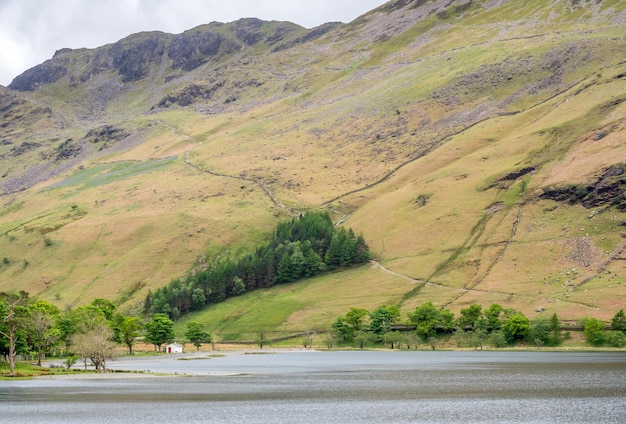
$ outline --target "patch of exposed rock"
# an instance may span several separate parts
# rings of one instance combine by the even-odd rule
[[[28,152],[36,149],[42,146],[41,145],[41,144],[33,142],[29,142],[27,141],[19,145],[12,148],[9,152],[9,156],[15,157],[20,156]]]
[[[562,186],[551,186],[542,188],[543,192],[539,197],[545,199],[549,199],[561,202],[567,202],[573,204],[580,204],[586,208],[593,208],[603,206],[615,206],[622,211],[626,211],[626,199],[625,195],[626,185],[624,181],[625,168],[625,164],[616,164],[607,168],[596,181],[588,184],[569,184]]]
[[[330,22],[321,25],[310,30],[306,34],[291,41],[286,42],[276,46],[272,51],[276,52],[290,48],[299,44],[302,44],[313,41],[334,30],[342,27],[344,24],[340,22]],[[282,34],[281,37],[282,40]]]
[[[209,31],[203,31],[196,29],[174,36],[168,51],[168,56],[173,62],[172,67],[175,69],[180,68],[185,71],[190,71],[208,62],[210,58],[216,56],[219,52],[223,55],[232,53],[239,50],[240,46],[225,38],[220,33]]]
[[[158,104],[157,106],[161,108],[167,108],[175,104],[185,107],[192,104],[199,100],[208,100],[212,98],[216,91],[224,85],[224,82],[220,81],[210,85],[192,84],[188,85],[177,91],[164,97]]]
[[[104,125],[104,126],[92,129],[93,130],[88,131],[83,139],[93,144],[100,144],[100,150],[110,147],[113,144],[131,135],[131,133],[123,128],[115,127],[111,125]]]
[[[74,50],[66,48],[58,50],[51,59],[26,71],[14,79],[8,88],[18,91],[33,91],[44,85],[54,83],[66,76],[72,88],[102,73],[109,71],[116,71],[122,83],[129,83],[143,79],[154,71],[165,61],[172,70],[191,71],[208,62],[215,61],[238,52],[247,46],[252,46],[262,42],[272,45],[280,43],[289,45],[290,40],[307,30],[295,24],[287,23],[269,23],[258,19],[248,18],[227,24],[215,23],[200,26],[176,35],[168,34],[158,31],[137,33],[111,44],[94,49],[82,49]],[[303,37],[304,42],[322,34],[333,26],[323,26],[307,32],[309,38]]]
[[[496,188],[505,189],[509,187],[511,183],[525,176],[530,173],[536,172],[536,167],[523,167],[523,168],[513,171],[496,180],[496,181],[487,187],[488,189],[496,187]]]
[[[67,160],[77,156],[81,152],[82,146],[71,138],[69,138],[63,142],[58,145],[55,149],[55,160],[60,161]]]
[[[136,81],[143,78],[148,75],[152,64],[159,64],[164,53],[166,40],[165,34],[158,32],[152,32],[150,33],[142,33],[130,36],[112,45],[109,54],[113,66],[119,73],[122,78],[122,82],[129,82]]]
[[[43,85],[49,84],[55,82],[67,74],[69,61],[68,61],[63,58],[53,58],[42,63],[30,69],[13,79],[8,88],[19,91],[32,91]]]

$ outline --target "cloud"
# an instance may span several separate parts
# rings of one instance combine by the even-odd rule
[[[247,17],[254,17],[266,20],[291,21],[309,28],[331,21],[349,22],[364,13],[384,3],[384,0],[227,0],[0,0],[0,85],[8,85],[13,78],[29,68],[51,58],[55,51],[62,48],[93,48],[116,41],[136,32],[158,30],[171,33],[179,33],[196,26],[214,21],[228,22]]]

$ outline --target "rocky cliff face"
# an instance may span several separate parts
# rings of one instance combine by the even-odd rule
[[[318,29],[308,31],[297,25],[289,23],[272,23],[248,18],[229,24],[214,23],[201,26],[177,35],[166,34],[161,32],[148,32],[131,35],[115,43],[92,50],[81,49],[77,50],[63,49],[57,51],[53,58],[26,71],[14,79],[8,88],[17,91],[33,91],[45,85],[52,84],[67,76],[73,84],[85,82],[97,75],[109,71],[115,71],[122,83],[132,83],[146,77],[164,62],[169,70],[191,71],[208,62],[217,62],[247,47],[262,43],[272,46],[291,41],[299,36],[303,43],[325,32]],[[306,34],[312,34],[308,39]]]
[[[19,91],[33,91],[41,86],[55,82],[67,74],[68,70],[68,61],[61,57],[55,57],[26,71],[14,79],[8,88]]]

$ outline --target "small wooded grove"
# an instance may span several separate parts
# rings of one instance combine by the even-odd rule
[[[349,229],[335,227],[328,213],[308,212],[298,218],[278,224],[269,242],[256,248],[254,252],[247,254],[236,260],[227,255],[218,255],[200,269],[189,272],[186,276],[172,280],[168,285],[148,293],[145,302],[145,313],[150,314],[163,313],[175,320],[184,314],[224,300],[260,288],[265,288],[314,276],[331,269],[367,262],[370,258],[368,247],[361,235],[357,236]]]
[[[14,365],[16,356],[36,355],[38,366],[46,355],[66,356],[66,367],[70,367],[79,360],[83,362],[86,368],[87,363],[94,365],[96,370],[104,371],[108,360],[114,358],[118,343],[126,345],[132,354],[132,347],[142,333],[144,326],[139,318],[119,313],[113,303],[104,299],[96,299],[92,304],[62,311],[55,306],[43,300],[31,299],[25,291],[18,294],[0,293],[0,353],[10,364],[9,375],[14,376]]]
[[[458,348],[464,346],[482,348],[484,343],[496,348],[521,343],[527,343],[538,346],[558,346],[567,336],[567,332],[556,313],[549,318],[539,317],[532,321],[521,312],[494,304],[485,309],[480,305],[474,304],[460,310],[458,318],[447,308],[438,308],[430,302],[426,302],[406,314],[407,319],[403,320],[398,305],[382,305],[371,311],[361,308],[352,308],[345,315],[339,316],[331,326],[330,335],[333,341],[362,348],[367,345],[384,344],[399,348],[403,345],[408,347],[417,346],[420,342],[428,344],[434,350],[439,342],[444,338],[453,338]],[[622,309],[613,316],[610,327],[596,318],[585,317],[580,320],[578,327],[583,329],[586,341],[595,346],[606,345],[620,348],[626,346],[626,317]]]
[[[9,362],[9,376],[15,376],[15,363],[17,356],[36,355],[40,367],[45,356],[66,357],[65,365],[69,370],[79,359],[87,370],[88,363],[93,365],[96,371],[106,371],[106,362],[116,357],[119,345],[126,345],[129,354],[133,355],[133,347],[140,339],[155,346],[155,350],[161,351],[162,345],[173,342],[175,338],[173,321],[163,314],[154,314],[150,320],[144,323],[140,317],[123,314],[111,301],[104,299],[96,299],[91,304],[61,311],[55,306],[45,301],[33,299],[25,292],[18,293],[0,293],[0,354],[5,361],[0,360],[0,369]],[[197,347],[212,340],[210,333],[204,331],[204,324],[189,321],[184,339]]]

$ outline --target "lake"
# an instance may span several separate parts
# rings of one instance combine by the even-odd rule
[[[109,364],[110,368],[180,375],[158,377],[136,374],[83,375],[75,379],[53,377],[24,381],[0,381],[0,421],[10,423],[179,423],[200,422],[223,423],[601,423],[626,423],[626,352],[596,352],[592,353],[554,352],[346,351],[326,352],[304,351],[269,352],[252,354],[230,352],[221,357],[209,357],[206,352],[155,358],[121,358]]]

